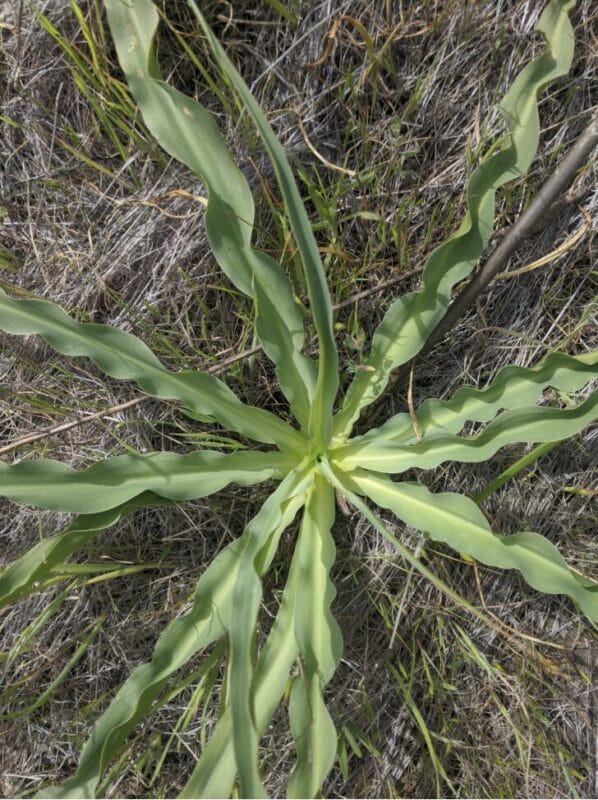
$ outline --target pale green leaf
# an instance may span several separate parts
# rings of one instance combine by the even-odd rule
[[[144,493],[122,506],[97,514],[82,515],[78,517],[60,533],[41,541],[8,566],[0,575],[0,608],[34,591],[37,585],[77,550],[85,546],[101,531],[115,524],[125,515],[143,507],[159,505],[170,505],[171,502],[150,493]]]
[[[573,56],[573,33],[567,12],[574,6],[574,0],[552,0],[536,27],[544,34],[547,45],[541,54],[524,68],[501,103],[501,111],[508,129],[498,150],[484,160],[472,173],[467,189],[467,212],[457,232],[432,252],[425,266],[421,290],[403,296],[393,303],[374,334],[371,351],[363,369],[357,372],[334,423],[333,433],[336,439],[347,437],[362,409],[380,396],[387,384],[391,371],[417,354],[447,310],[453,287],[470,273],[485,249],[492,232],[496,190],[504,184],[526,173],[536,153],[539,138],[538,95],[549,83],[568,72]]]
[[[153,44],[159,21],[157,10],[151,0],[136,0],[128,4],[118,0],[106,0],[108,19],[120,62],[132,93],[139,106],[147,127],[165,150],[196,173],[209,190],[205,221],[207,238],[218,264],[239,289],[257,301],[256,329],[265,352],[275,363],[280,383],[299,422],[305,427],[309,416],[309,405],[315,378],[312,362],[301,353],[304,341],[303,322],[299,308],[294,299],[290,283],[282,269],[269,257],[252,248],[251,241],[255,213],[252,195],[246,180],[231,158],[226,144],[212,116],[194,100],[166,84],[160,77]]]
[[[547,594],[564,594],[574,600],[589,619],[598,623],[598,585],[580,577],[571,571],[555,546],[542,536],[532,532],[524,532],[509,536],[500,536],[493,533],[484,515],[475,503],[462,495],[451,493],[432,493],[425,486],[412,483],[394,483],[387,478],[362,471],[356,471],[343,479],[349,487],[369,498],[379,506],[390,510],[405,523],[430,535],[432,539],[446,544],[458,552],[468,555],[489,566],[519,570],[530,587]]]
[[[454,601],[459,607],[467,610],[485,624],[489,621],[486,615],[478,608],[470,603],[443,581],[403,544],[372,511],[359,495],[359,488],[352,479],[353,474],[345,473],[338,469],[333,470],[328,460],[324,458],[318,467],[342,497],[347,499],[372,525],[387,541],[393,545],[402,560],[439,590]]]
[[[502,447],[515,443],[531,443],[559,441],[573,436],[597,418],[598,392],[594,392],[587,400],[572,408],[560,409],[545,407],[522,408],[500,414],[480,433],[469,438],[435,431],[417,444],[403,445],[377,440],[364,444],[349,445],[330,454],[334,461],[342,470],[349,470],[359,467],[380,472],[399,473],[412,468],[431,469],[446,461],[479,462],[487,460]]]
[[[116,507],[147,491],[169,500],[181,501],[205,497],[218,491],[230,483],[250,485],[272,478],[281,478],[293,467],[293,460],[284,454],[246,450],[232,453],[223,453],[206,450],[182,454],[161,452],[139,455],[123,455],[97,462],[84,470],[78,471],[60,462],[47,459],[24,461],[10,465],[0,462],[0,495],[22,503],[58,511],[91,514]]]
[[[295,610],[295,634],[302,662],[300,673],[294,682],[289,705],[289,714],[291,729],[297,750],[297,763],[289,781],[288,796],[295,798],[311,798],[318,794],[336,756],[337,737],[335,727],[323,699],[323,691],[338,666],[342,652],[342,638],[340,630],[331,612],[331,604],[337,594],[328,574],[335,560],[335,545],[330,531],[335,516],[334,493],[332,486],[321,476],[317,476],[307,501],[297,547],[301,596]]]
[[[95,798],[97,786],[103,771],[118,752],[135,726],[155,708],[155,702],[169,677],[188,662],[195,654],[225,634],[236,614],[237,608],[234,602],[234,591],[238,575],[241,556],[247,548],[247,540],[253,538],[256,528],[262,531],[264,557],[260,565],[261,569],[266,570],[280,535],[290,523],[303,503],[302,486],[296,482],[296,473],[292,473],[269,498],[253,520],[241,539],[232,543],[213,560],[198,582],[190,611],[169,623],[157,641],[151,661],[137,667],[120,689],[98,721],[82,752],[78,768],[73,776],[58,786],[45,788],[35,796],[47,798]]]
[[[244,405],[223,382],[213,376],[190,370],[175,373],[169,372],[143,342],[132,335],[109,326],[91,323],[80,323],[72,319],[58,305],[46,300],[12,300],[0,289],[0,330],[17,335],[39,334],[57,351],[69,356],[84,356],[90,358],[107,374],[118,379],[135,381],[146,393],[160,398],[177,400],[197,414],[212,418],[221,425],[260,442],[275,444],[283,450],[299,452],[303,450],[303,437],[275,415],[264,410]]]
[[[153,710],[154,704],[169,677],[182,667],[199,650],[208,646],[224,634],[223,620],[230,614],[233,587],[238,565],[239,542],[235,542],[215,558],[199,581],[191,610],[181,617],[170,622],[157,641],[151,661],[138,666],[119,690],[107,709],[98,720],[82,751],[78,767],[73,776],[58,786],[44,788],[35,796],[42,798],[94,798],[101,775],[109,763],[117,754],[135,726]]]
[[[265,503],[260,513],[248,526],[244,540],[234,592],[235,613],[231,616],[230,627],[229,690],[232,716],[235,757],[239,774],[241,796],[246,797],[263,797],[265,793],[258,770],[258,755],[259,733],[256,720],[254,670],[255,631],[262,594],[261,575],[265,572],[264,564],[270,562],[274,555],[277,540],[273,540],[271,531],[277,524],[284,507],[299,497],[303,503],[306,492],[313,480],[313,471],[307,458],[303,463],[290,473]]]
[[[298,654],[294,630],[295,611],[300,587],[299,580],[298,555],[296,550],[292,560],[280,607],[265,644],[260,652],[252,684],[256,732],[259,738],[263,735],[276,709],[285,690],[290,670]],[[233,725],[231,707],[227,704],[214,731],[202,753],[185,788],[179,796],[183,798],[221,798],[231,796],[236,776],[236,765],[233,740]]]
[[[466,386],[459,389],[449,400],[425,399],[414,413],[422,439],[433,433],[459,433],[467,421],[486,422],[492,419],[498,412],[531,406],[541,397],[544,390],[549,387],[568,392],[577,391],[598,374],[598,351],[573,356],[557,353],[549,354],[539,366],[531,368],[508,366],[500,370],[490,384],[484,390]],[[354,445],[376,441],[391,441],[397,444],[409,444],[417,441],[412,418],[407,411],[394,416],[379,428],[372,429],[362,436],[351,438],[350,443]]]
[[[332,306],[323,267],[311,226],[284,149],[276,137],[268,121],[240,75],[213,34],[194,0],[188,0],[201,25],[210,48],[223,73],[237,91],[262,137],[274,169],[290,224],[299,252],[304,271],[314,324],[318,335],[320,350],[317,381],[311,405],[308,430],[310,439],[319,450],[327,444],[331,430],[332,408],[338,387],[338,359],[333,331]]]

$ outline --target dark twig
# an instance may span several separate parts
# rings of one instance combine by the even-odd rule
[[[450,305],[446,314],[433,331],[419,355],[426,353],[449,331],[454,327],[456,321],[473,306],[479,296],[502,269],[524,240],[536,227],[551,206],[572,183],[578,171],[583,165],[598,142],[598,115],[593,118],[565,157],[540,189],[527,208],[509,230],[487,261]]]
[[[507,232],[486,263],[482,266],[448,308],[447,312],[428,338],[424,346],[416,356],[401,369],[401,373],[395,372],[391,377],[384,393],[370,408],[363,417],[369,427],[378,418],[388,392],[394,390],[406,380],[415,361],[431,350],[434,346],[477,301],[480,295],[490,283],[506,266],[510,258],[527,237],[541,228],[550,209],[572,183],[579,169],[585,164],[593,149],[598,143],[598,114],[591,120],[568,153],[540,189],[527,208]]]

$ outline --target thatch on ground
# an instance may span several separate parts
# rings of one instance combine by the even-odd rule
[[[206,4],[209,18],[276,126],[311,197],[310,213],[330,216],[317,235],[326,255],[334,301],[371,288],[371,296],[338,312],[339,345],[347,380],[383,311],[397,293],[417,287],[417,276],[380,295],[377,283],[423,264],[427,253],[455,228],[463,211],[463,182],[501,121],[495,106],[519,70],[543,45],[532,29],[544,4],[535,0],[384,2],[301,2],[297,25],[282,20],[266,3]],[[426,562],[469,601],[481,604],[504,625],[499,629],[482,625],[400,564],[388,546],[358,515],[338,518],[335,613],[343,631],[346,652],[328,698],[349,757],[345,772],[336,768],[325,788],[326,796],[595,796],[598,791],[596,753],[597,700],[592,694],[598,659],[594,634],[566,599],[541,597],[525,587],[519,576],[478,568],[433,545],[426,545]],[[0,285],[51,298],[83,318],[113,324],[140,335],[173,368],[207,366],[252,346],[251,309],[216,269],[202,234],[201,186],[183,167],[166,159],[146,138],[141,120],[123,117],[141,144],[119,132],[124,160],[92,105],[106,103],[99,90],[82,91],[80,74],[36,14],[41,11],[67,41],[86,51],[80,26],[67,0],[10,0],[0,11],[2,99],[0,247],[12,256],[0,273]],[[26,629],[69,584],[62,583],[9,609],[0,619],[1,651],[17,656],[3,666],[2,701],[8,713],[26,709],[60,672],[94,623],[104,621],[88,649],[43,707],[2,722],[0,794],[15,797],[70,774],[90,724],[134,666],[147,659],[162,625],[184,609],[198,575],[222,545],[237,537],[267,489],[232,489],[175,511],[146,510],[105,533],[74,561],[123,566],[146,564],[145,570],[93,584],[80,575],[34,636]],[[595,346],[595,282],[591,228],[568,252],[541,268],[496,284],[453,332],[416,368],[415,399],[447,396],[464,383],[482,385],[507,363],[529,365],[565,339],[569,353]],[[591,430],[552,451],[486,501],[486,510],[499,531],[536,530],[555,542],[572,566],[598,579],[592,484],[597,432]],[[132,386],[107,379],[88,363],[64,359],[39,340],[0,337],[0,420],[3,444],[66,419],[111,407],[137,395]],[[572,14],[578,45],[571,75],[542,96],[542,147],[530,174],[499,197],[497,232],[508,227],[588,120],[596,99],[595,37],[598,9],[590,0],[581,0]],[[174,407],[150,400],[20,450],[81,466],[132,447],[139,451],[189,448],[196,430]],[[155,765],[196,685],[192,684],[141,725],[108,796],[170,796],[183,786],[198,753],[200,732],[214,720],[214,702],[174,739],[156,776]],[[225,116],[170,33],[160,53],[171,80],[211,105],[254,186],[274,192],[258,209],[264,247],[280,257],[285,233],[269,213],[278,207],[271,171],[244,118]],[[2,502],[0,545],[3,565],[61,525],[65,518]],[[259,355],[232,365],[225,377],[247,401],[286,414],[268,362]],[[487,464],[443,467],[426,479],[432,488],[475,493],[530,448],[511,447]],[[555,249],[584,223],[574,203],[561,206],[508,264],[514,270]],[[281,796],[292,753],[281,712],[263,741],[273,796]],[[598,207],[594,167],[590,164],[573,189],[590,219]],[[166,13],[192,46],[201,47],[183,3],[166,2]],[[99,40],[99,3],[83,0],[78,4]],[[403,541],[420,552],[425,542],[419,534],[394,526]],[[406,406],[403,391],[387,400],[387,415]],[[108,41],[100,51],[113,76],[119,76]],[[380,61],[373,61],[355,20],[367,30]],[[329,53],[325,37],[339,20]],[[356,173],[356,178],[325,165],[322,160]]]

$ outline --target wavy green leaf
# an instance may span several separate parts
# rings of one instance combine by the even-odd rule
[[[119,690],[107,709],[98,720],[82,752],[78,767],[73,776],[58,786],[44,788],[35,796],[43,798],[93,798],[102,773],[110,762],[118,753],[134,727],[154,709],[154,704],[169,677],[184,665],[195,653],[209,645],[224,634],[223,620],[230,614],[232,593],[238,562],[239,542],[235,542],[223,551],[210,565],[198,582],[192,609],[185,615],[172,621],[164,630],[157,641],[151,661],[138,666]]]
[[[160,505],[171,505],[171,502],[150,493],[144,493],[127,503],[99,514],[80,515],[63,531],[47,539],[42,540],[7,567],[0,575],[0,608],[36,590],[36,586],[51,573],[54,568],[61,564],[76,551],[86,545],[101,531],[115,524],[125,515],[141,508]]]
[[[295,610],[300,588],[297,550],[295,550],[280,607],[265,644],[259,655],[252,686],[254,701],[255,724],[258,738],[263,735],[283,696],[291,667],[299,652],[294,631]],[[204,749],[180,798],[221,798],[231,796],[236,776],[236,764],[233,739],[233,722],[231,708],[227,705],[209,741]]]
[[[332,409],[338,388],[338,359],[333,330],[332,305],[323,267],[310,222],[297,187],[284,149],[276,137],[270,124],[242,78],[213,34],[194,0],[187,0],[201,26],[211,50],[223,73],[237,91],[262,138],[273,166],[302,263],[311,307],[312,316],[318,336],[320,351],[317,381],[311,402],[308,430],[309,439],[318,450],[322,450],[329,440],[332,421]]]
[[[141,665],[134,670],[97,722],[91,735],[83,749],[77,770],[73,776],[58,786],[45,788],[35,796],[43,798],[94,798],[101,774],[120,749],[135,726],[155,708],[155,702],[169,677],[188,662],[198,651],[205,648],[226,633],[237,613],[234,595],[241,558],[247,547],[247,540],[253,538],[255,530],[261,530],[263,542],[261,569],[266,570],[274,553],[279,537],[292,520],[304,501],[300,484],[295,479],[297,474],[292,472],[265,503],[240,539],[232,543],[213,560],[198,582],[190,612],[170,622],[158,639],[150,662]]]
[[[137,0],[133,3],[124,3],[120,0],[105,0],[108,18],[120,63],[148,128],[165,150],[196,173],[208,189],[208,201],[205,219],[207,237],[217,262],[233,283],[246,294],[255,299],[257,308],[256,329],[266,354],[274,361],[281,386],[297,419],[303,426],[307,425],[311,397],[315,381],[314,365],[302,352],[304,341],[303,320],[289,281],[282,269],[268,256],[255,250],[251,244],[255,212],[252,195],[246,180],[232,160],[226,144],[212,115],[193,99],[169,86],[161,79],[153,43],[159,21],[157,10],[152,0]]]
[[[273,540],[270,531],[277,524],[281,511],[277,493],[288,503],[300,496],[302,502],[313,479],[313,470],[308,460],[306,460],[287,476],[278,489],[266,502],[262,509],[263,514],[252,521],[248,527],[240,560],[234,592],[235,613],[231,617],[230,628],[229,687],[235,757],[239,774],[241,796],[249,798],[266,796],[258,768],[259,733],[256,720],[254,655],[255,633],[262,594],[261,575],[265,572],[264,564],[271,562],[278,542]]]
[[[335,544],[330,532],[335,516],[334,489],[323,476],[317,476],[305,506],[303,521],[297,546],[297,552],[301,598],[295,609],[295,635],[302,661],[302,668],[299,676],[295,679],[290,699],[289,712],[291,731],[297,747],[297,763],[289,781],[288,796],[294,798],[311,798],[317,795],[335,759],[337,740],[335,727],[323,699],[323,691],[338,666],[342,652],[342,638],[340,630],[331,612],[331,604],[337,594],[328,574],[335,560]]]
[[[501,414],[480,433],[470,438],[441,433],[433,433],[414,445],[402,445],[378,440],[365,444],[350,445],[331,454],[331,458],[343,471],[359,467],[379,472],[400,473],[412,468],[431,469],[446,461],[478,462],[485,461],[502,447],[515,443],[531,443],[559,441],[573,436],[597,418],[598,392],[594,392],[586,401],[572,408],[560,409],[545,407],[523,408]]]
[[[60,511],[88,514],[104,511],[122,504],[147,491],[172,501],[183,501],[208,496],[233,483],[247,486],[267,480],[284,476],[293,466],[292,458],[276,452],[245,451],[226,453],[206,450],[182,454],[161,452],[139,455],[123,455],[97,462],[86,469],[78,471],[60,462],[47,459],[24,461],[10,465],[0,462],[0,495],[25,504]]]
[[[388,542],[392,544],[403,561],[427,580],[440,591],[457,604],[459,608],[466,609],[483,623],[487,624],[489,620],[485,613],[475,606],[471,604],[462,596],[443,581],[432,571],[397,538],[360,497],[359,489],[352,480],[353,475],[331,467],[330,463],[327,459],[323,459],[319,468],[341,496],[347,499],[371,524]]]
[[[537,102],[541,89],[569,69],[572,55],[572,33],[567,14],[575,0],[552,0],[538,25],[548,43],[542,54],[523,70],[501,106],[508,130],[471,177],[467,190],[467,214],[457,232],[431,255],[424,272],[422,289],[395,302],[377,329],[365,369],[357,373],[336,419],[331,416],[338,385],[338,359],[333,334],[331,302],[316,242],[285,152],[256,101],[205,21],[194,0],[189,0],[224,80],[238,93],[264,142],[275,171],[302,263],[320,350],[318,366],[304,354],[303,321],[287,276],[275,262],[252,246],[255,210],[249,185],[233,161],[213,117],[195,101],[161,80],[154,43],[160,16],[153,0],[105,0],[118,57],[148,128],[166,150],[196,173],[207,188],[206,234],[219,265],[234,284],[255,302],[257,335],[277,370],[279,382],[303,431],[298,432],[271,413],[242,404],[219,379],[192,370],[171,374],[139,339],[107,326],[77,323],[52,302],[12,299],[0,290],[0,329],[17,335],[40,334],[62,354],[88,357],[113,378],[134,380],[148,394],[181,402],[189,416],[213,422],[282,451],[158,453],[112,457],[79,471],[52,460],[0,465],[0,495],[28,504],[85,513],[55,537],[39,543],[0,575],[0,606],[34,590],[69,555],[128,512],[145,505],[170,504],[211,494],[232,482],[247,485],[272,478],[283,480],[239,538],[216,557],[198,581],[190,610],[169,624],[157,641],[151,660],[135,669],[98,720],[84,748],[76,773],[61,786],[44,789],[38,797],[93,798],[105,769],[121,754],[134,727],[164,700],[167,681],[197,653],[223,640],[208,656],[218,666],[228,636],[229,654],[220,718],[180,797],[225,797],[234,792],[238,775],[241,797],[265,796],[258,763],[259,743],[284,694],[294,662],[299,662],[290,693],[289,718],[298,758],[287,788],[290,797],[316,797],[336,757],[336,732],[323,695],[340,659],[343,640],[330,608],[336,593],[329,575],[336,555],[331,531],[334,515],[334,487],[343,491],[412,566],[451,597],[457,597],[383,526],[361,497],[395,512],[404,522],[488,565],[519,570],[530,586],[546,593],[569,595],[590,619],[598,622],[598,586],[574,574],[548,540],[529,531],[506,537],[496,536],[475,504],[456,493],[433,494],[419,484],[397,483],[359,467],[386,472],[433,467],[447,460],[481,461],[511,442],[548,441],[573,435],[596,417],[597,393],[573,409],[533,408],[547,385],[566,392],[578,391],[596,374],[597,352],[575,357],[552,353],[537,368],[506,367],[484,391],[465,386],[448,401],[426,400],[416,411],[418,426],[408,414],[397,415],[380,429],[346,441],[361,410],[382,393],[391,371],[417,353],[448,306],[454,285],[471,271],[491,235],[496,189],[527,171],[536,152],[539,130]],[[261,651],[257,651],[263,576],[273,562],[281,536],[302,506],[306,506],[279,611]],[[457,435],[468,421],[488,423],[484,431],[470,438]],[[481,619],[483,612],[458,601]]]
[[[276,445],[282,450],[300,452],[304,449],[302,436],[276,416],[270,412],[243,404],[223,382],[213,376],[190,370],[173,373],[169,372],[143,342],[130,334],[109,326],[91,323],[80,323],[72,319],[58,305],[46,300],[12,300],[0,288],[0,331],[19,335],[39,334],[55,349],[66,356],[87,356],[101,369],[112,377],[123,380],[133,380],[148,394],[164,399],[178,400],[196,414],[213,419],[221,425],[257,441]]]
[[[549,387],[568,392],[577,391],[598,374],[598,351],[575,356],[553,353],[547,356],[539,366],[531,368],[508,366],[500,370],[490,384],[484,390],[468,386],[460,388],[449,400],[425,399],[417,409],[415,413],[420,433],[423,439],[434,433],[459,433],[467,421],[486,422],[492,419],[499,411],[515,409],[533,405],[542,395],[543,391]],[[348,444],[355,445],[378,441],[391,441],[397,444],[410,444],[418,441],[410,414],[404,411],[392,417],[381,427],[372,429],[362,436],[352,438]]]
[[[387,478],[363,471],[355,471],[342,480],[351,488],[369,498],[379,506],[390,510],[405,523],[426,533],[434,540],[445,543],[458,552],[468,555],[489,566],[518,570],[531,587],[546,594],[564,594],[574,600],[589,619],[598,623],[598,585],[577,575],[571,571],[555,546],[542,536],[532,532],[524,532],[509,536],[498,536],[492,532],[486,518],[475,503],[462,495],[451,493],[432,493],[425,486],[412,483],[394,483]]]
[[[365,363],[366,369],[357,372],[334,422],[333,433],[336,439],[346,438],[362,409],[379,397],[386,386],[391,372],[417,354],[448,308],[453,287],[470,273],[485,249],[493,229],[495,195],[498,188],[526,173],[536,153],[539,138],[538,97],[544,87],[569,71],[572,60],[574,41],[568,14],[575,4],[575,0],[552,0],[540,19],[537,28],[544,35],[547,46],[539,56],[523,69],[499,106],[508,130],[498,150],[484,160],[472,173],[467,189],[467,213],[456,233],[432,252],[425,266],[421,290],[403,296],[393,303],[374,334],[370,355]]]

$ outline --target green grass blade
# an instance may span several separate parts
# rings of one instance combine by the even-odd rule
[[[415,701],[412,695],[411,688],[403,678],[397,668],[391,663],[387,661],[386,668],[399,688],[400,694],[408,711],[415,722],[423,738],[430,757],[435,774],[436,792],[436,796],[440,797],[443,795],[440,784],[440,778],[442,778],[453,796],[457,796],[458,792],[448,776],[440,758],[437,753],[431,735],[424,718]]]
[[[266,3],[275,11],[281,16],[285,18],[289,22],[292,24],[297,24],[297,18],[293,12],[279,0],[266,0]]]
[[[34,645],[36,638],[50,622],[68,599],[69,595],[76,589],[78,584],[77,579],[68,582],[64,589],[53,597],[31,621],[19,632],[9,650],[0,656],[3,664],[9,666],[20,656],[26,654]],[[7,685],[4,690],[0,692],[0,698],[6,697],[11,691],[11,687]]]
[[[22,503],[53,510],[87,514],[104,511],[120,505],[147,491],[169,500],[180,501],[209,496],[229,484],[252,485],[273,477],[282,478],[293,466],[292,458],[276,452],[243,451],[232,453],[221,453],[213,451],[196,451],[188,454],[161,452],[139,455],[123,455],[97,462],[84,470],[78,471],[60,462],[47,459],[24,461],[10,465],[0,462],[0,495]]]
[[[317,476],[306,504],[297,549],[299,564],[299,582],[302,594],[296,605],[295,620],[295,633],[302,661],[302,672],[295,680],[289,704],[290,725],[297,750],[297,763],[289,781],[288,796],[296,798],[311,798],[317,796],[336,756],[337,737],[335,727],[323,699],[323,690],[337,668],[342,652],[342,638],[340,630],[330,610],[336,593],[328,572],[335,561],[335,545],[330,531],[335,515],[334,490],[325,478]]]
[[[57,351],[69,356],[84,356],[89,358],[101,369],[113,378],[135,381],[146,393],[160,398],[178,400],[192,412],[257,441],[275,444],[283,450],[301,452],[303,439],[300,434],[272,413],[243,404],[223,382],[212,376],[189,370],[173,373],[169,372],[143,342],[132,335],[109,326],[75,321],[58,306],[48,300],[12,300],[0,289],[0,331],[19,335],[40,335]]]
[[[100,617],[100,619],[88,627],[86,634],[67,663],[41,694],[36,699],[29,707],[5,714],[0,714],[0,722],[4,722],[21,717],[26,717],[32,714],[38,709],[47,703],[72,670],[85,654],[100,630],[104,621],[104,617]]]
[[[483,502],[506,483],[512,479],[529,466],[533,464],[540,458],[553,450],[558,444],[558,442],[547,442],[534,448],[520,459],[518,459],[492,481],[480,492],[474,496],[475,502],[479,504]]]
[[[110,761],[118,755],[128,736],[139,722],[155,709],[154,701],[158,698],[167,680],[200,650],[205,648],[225,634],[237,612],[234,602],[234,594],[241,557],[252,534],[252,528],[217,556],[201,577],[197,585],[191,610],[168,625],[157,641],[151,661],[137,667],[119,690],[107,709],[99,719],[82,752],[78,768],[73,776],[60,785],[43,789],[35,796],[49,798],[91,798],[95,796],[99,780]],[[265,530],[264,556],[261,568],[266,569],[279,537],[291,521],[303,503],[303,496],[291,477],[283,482],[250,524]],[[271,523],[266,532],[266,520]]]
[[[294,299],[290,282],[282,269],[270,258],[254,249],[251,244],[255,211],[251,191],[242,173],[234,163],[213,117],[193,99],[171,87],[161,80],[153,44],[159,21],[157,9],[151,0],[136,0],[130,4],[118,0],[105,0],[108,18],[119,60],[148,129],[166,151],[194,171],[208,188],[208,201],[205,219],[207,237],[218,264],[237,287],[257,302],[256,330],[266,353],[274,361],[282,388],[297,419],[303,426],[307,425],[315,378],[313,363],[302,353],[304,334],[301,312]]]
[[[332,409],[338,387],[338,359],[333,331],[332,307],[323,267],[311,226],[297,187],[284,149],[276,137],[268,121],[240,75],[211,31],[194,0],[188,0],[204,32],[211,50],[223,73],[238,93],[246,107],[263,140],[273,166],[303,266],[313,319],[320,345],[320,355],[316,387],[312,400],[308,432],[317,449],[322,449],[328,441],[331,428]]]
[[[259,515],[254,518],[247,529],[234,591],[235,613],[231,616],[230,633],[229,686],[235,756],[240,782],[240,792],[243,797],[264,797],[265,791],[259,774],[258,763],[259,731],[257,725],[255,706],[254,659],[255,633],[262,594],[261,576],[265,571],[265,564],[271,562],[278,540],[272,538],[272,530],[277,526],[285,507],[299,498],[303,505],[306,490],[313,480],[313,472],[307,459],[286,477],[272,496],[265,502]]]
[[[0,609],[5,606],[37,590],[39,583],[76,551],[86,545],[101,531],[115,524],[125,515],[143,507],[159,505],[168,505],[172,503],[149,493],[139,495],[132,501],[98,514],[80,515],[61,532],[40,542],[15,561],[0,574]]]
[[[477,463],[488,459],[504,446],[515,443],[539,443],[559,441],[573,436],[597,418],[598,390],[577,406],[564,409],[544,407],[521,408],[501,414],[480,433],[470,438],[441,433],[433,433],[414,445],[398,445],[394,443],[375,442],[341,448],[333,459],[344,471],[359,467],[385,473],[400,473],[412,468],[431,469],[446,461],[456,461]]]
[[[500,411],[512,410],[533,405],[548,387],[567,392],[577,391],[598,374],[598,351],[575,356],[553,353],[547,356],[540,365],[533,368],[508,366],[500,370],[492,382],[484,390],[466,386],[461,388],[448,400],[426,399],[416,410],[416,417],[420,433],[423,439],[433,433],[459,433],[467,422],[488,422]],[[391,441],[397,444],[409,444],[417,441],[411,416],[405,411],[392,417],[382,426],[350,440],[350,444]]]
[[[575,4],[574,0],[552,0],[536,26],[544,35],[547,45],[543,52],[523,69],[500,105],[508,130],[499,149],[483,161],[472,173],[467,190],[467,213],[457,232],[432,252],[425,266],[421,289],[398,299],[386,313],[373,338],[371,352],[365,365],[368,369],[359,371],[350,386],[341,409],[335,419],[333,431],[335,437],[343,439],[348,436],[362,409],[379,397],[387,384],[391,371],[417,354],[434,328],[446,312],[454,285],[469,274],[482,254],[492,233],[496,192],[498,188],[526,173],[536,153],[539,137],[538,96],[544,87],[569,71],[573,54],[574,40],[568,12]]]
[[[574,600],[589,619],[598,623],[598,585],[580,577],[571,571],[555,546],[542,536],[532,532],[524,532],[504,537],[493,534],[485,517],[475,503],[462,495],[451,493],[432,494],[425,486],[412,483],[394,483],[384,477],[357,470],[348,477],[348,484],[381,507],[391,510],[405,523],[426,533],[434,540],[445,543],[458,552],[468,555],[489,566],[519,570],[530,587],[546,594],[564,594]]]

